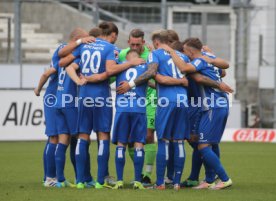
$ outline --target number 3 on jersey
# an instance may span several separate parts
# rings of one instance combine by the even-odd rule
[[[81,58],[83,64],[82,73],[85,74],[89,74],[89,72],[92,72],[92,74],[97,74],[99,71],[101,60],[101,53],[98,51],[94,51],[91,56],[91,54],[89,50],[86,50],[82,53]]]
[[[127,70],[126,74],[126,78],[128,82],[131,82],[135,80],[137,76],[137,70],[135,68],[131,68]],[[135,87],[134,87],[131,89],[135,89]]]

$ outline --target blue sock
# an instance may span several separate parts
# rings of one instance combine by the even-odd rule
[[[204,162],[205,174],[205,181],[210,184],[214,182],[215,180],[216,173],[215,173],[214,169],[205,163]]]
[[[141,182],[141,176],[144,164],[144,159],[145,153],[143,148],[135,148],[134,153],[134,163],[135,177],[135,181]]]
[[[45,147],[43,153],[43,169],[44,173],[43,180],[44,182],[46,180],[47,170],[47,163],[46,152],[48,147],[49,141],[48,139],[45,145]]]
[[[93,178],[91,174],[91,170],[90,157],[89,149],[89,145],[88,143],[87,150],[87,154],[85,167],[84,174],[84,181],[87,182],[93,181]]]
[[[56,168],[55,155],[56,147],[57,145],[52,143],[48,143],[46,155],[47,164],[47,168],[45,169],[47,169],[46,176],[51,178],[55,178],[56,176]]]
[[[105,176],[109,176],[109,163],[107,163],[106,171],[105,172]],[[108,156],[107,157],[109,162],[110,152],[108,152]]]
[[[174,178],[174,149],[173,142],[169,142],[169,159],[167,163],[167,177],[171,180],[175,179]]]
[[[158,140],[158,149],[156,159],[156,173],[157,179],[156,183],[158,186],[164,184],[164,177],[167,163],[169,158],[169,153],[168,155],[169,149],[169,142],[166,142],[162,140]]]
[[[98,164],[98,174],[97,179],[100,184],[104,184],[104,178],[106,175],[106,174],[108,167],[109,154],[110,148],[110,141],[108,140],[100,140],[99,143],[99,147],[97,160]]]
[[[206,164],[204,164],[205,170],[205,181],[208,183],[212,183],[216,180],[215,179],[216,174],[214,170]],[[214,144],[213,146],[212,144],[212,149],[214,153],[218,156],[219,159],[220,155],[220,152],[218,144]]]
[[[200,152],[199,153],[197,146],[199,145],[196,143],[191,143],[189,144],[193,147],[192,160],[192,165],[191,172],[189,178],[189,180],[197,180],[198,182],[199,178],[200,170],[203,162],[201,157]]]
[[[220,158],[220,152],[219,145],[217,144],[213,144],[212,147],[213,152]]]
[[[107,168],[105,172],[105,176],[109,176],[109,174],[108,165]],[[100,142],[101,141],[97,139],[97,145],[99,151]],[[108,154],[108,158],[109,160],[109,156]],[[110,153],[109,152],[109,154],[110,154]]]
[[[76,162],[75,154],[77,142],[77,138],[73,136],[72,138],[71,136],[70,149],[70,156],[71,162],[73,166],[75,174],[75,178],[77,178]]]
[[[78,139],[76,149],[76,160],[77,178],[77,183],[82,182],[80,183],[84,183],[85,181],[84,175],[85,171],[85,167],[87,160],[87,153],[88,141],[87,141],[83,139]]]
[[[224,169],[221,163],[219,158],[218,157],[212,150],[210,147],[206,147],[202,149],[201,148],[200,152],[202,156],[203,160],[204,163],[215,171],[215,172],[223,182],[227,181],[229,178]]]
[[[175,142],[173,143],[174,147],[174,169],[175,173],[174,180],[174,184],[180,184],[180,182],[184,166],[185,161],[185,157],[184,142],[182,141],[180,142]]]
[[[62,182],[65,181],[64,172],[65,163],[66,157],[65,158],[67,147],[69,146],[59,143],[58,144],[56,148],[55,156],[56,170],[57,178],[58,182]]]
[[[123,181],[123,174],[125,163],[125,154],[126,148],[122,146],[117,146],[116,148],[115,159],[116,169],[117,177],[117,181]]]

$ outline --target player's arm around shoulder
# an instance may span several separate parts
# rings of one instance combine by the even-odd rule
[[[36,96],[40,96],[40,93],[44,85],[47,81],[48,79],[51,75],[56,73],[57,72],[55,68],[53,67],[51,67],[45,71],[41,76],[37,87],[34,90],[34,92]]]
[[[148,68],[146,72],[145,72],[133,81],[128,82],[126,81],[121,82],[119,86],[116,88],[116,92],[119,94],[123,94],[130,90],[130,89],[134,87],[142,84],[146,82],[151,78],[152,78],[156,75],[158,67],[158,64],[156,63],[150,63],[149,65],[148,63]]]
[[[91,83],[95,83],[104,81],[110,77],[108,76],[107,72],[104,72],[99,74],[94,74],[90,76],[85,76],[85,78],[87,81],[87,82]]]
[[[141,64],[146,63],[144,62],[146,61],[141,58],[137,58],[130,61],[129,61],[119,64],[117,64],[115,60],[107,60],[106,63],[106,71],[108,76],[112,76],[117,74],[133,66],[137,66]]]
[[[69,47],[69,51],[67,48],[67,50],[65,49],[66,54],[62,53],[63,54],[66,56],[61,57],[59,61],[59,66],[61,67],[65,67],[67,66],[77,58],[79,58],[81,53],[81,50],[83,46],[82,44],[86,44],[87,43],[86,41],[84,42],[77,43],[77,40],[76,42],[72,42],[72,44],[77,44],[75,48],[74,49]],[[64,48],[66,48],[71,45],[70,44],[66,46],[59,50],[58,54],[60,54],[60,52],[64,51]],[[81,40],[83,39],[78,39]]]
[[[173,49],[167,45],[165,44],[163,44],[159,47],[161,48],[168,52],[171,56],[174,63],[179,69],[183,74],[186,73],[196,72],[197,71],[195,67],[189,63],[188,63],[181,58],[174,49]]]
[[[92,36],[88,36],[88,37],[81,38],[75,41],[72,41],[70,42],[58,52],[58,56],[61,57],[65,57],[72,53],[80,44],[85,44],[93,42],[95,42],[96,39]]]
[[[185,87],[189,86],[188,85],[188,81],[186,77],[184,76],[183,78],[179,79],[168,76],[160,75],[161,74],[156,74],[155,79],[159,84],[166,85],[181,85]]]
[[[226,69],[229,68],[229,63],[225,60],[221,58],[216,57],[214,58],[215,57],[210,57],[205,55],[204,54],[201,58],[205,60],[206,62],[211,64],[217,67],[222,69]]]
[[[202,57],[206,62],[211,64],[217,67],[222,69],[226,69],[229,68],[229,62],[221,58],[216,57],[213,52],[209,47],[205,45],[205,46],[202,47],[202,51],[203,55]]]
[[[76,63],[71,63],[70,65],[66,67],[66,71],[69,76],[77,85],[81,86],[87,83],[87,80],[83,77],[79,77],[76,72],[76,71],[79,67],[80,66]]]
[[[207,86],[219,89],[224,92],[228,93],[232,93],[233,91],[233,89],[225,83],[223,82],[219,82],[215,81],[208,77],[199,73],[193,73],[189,74],[189,76],[190,77],[198,83],[203,85],[206,86]]]

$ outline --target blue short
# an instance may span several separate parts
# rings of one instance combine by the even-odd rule
[[[59,108],[56,110],[56,114],[57,130],[58,134],[68,134],[73,135],[77,134],[77,128],[78,112],[78,108],[74,107],[69,107],[71,108]]]
[[[199,136],[199,143],[204,144],[218,144],[220,141],[224,131],[226,124],[229,112],[229,108],[215,108],[207,111],[203,111],[202,114],[200,121],[198,130]]]
[[[188,110],[189,116],[190,132],[190,134],[198,134],[198,128],[201,116],[201,113],[202,111],[200,107],[192,107],[190,106]]]
[[[176,140],[180,140],[189,139],[190,137],[189,119],[188,108],[184,106],[186,105],[180,104],[182,105],[177,105],[177,103],[170,102],[167,107],[163,107],[157,106],[156,115],[156,120],[155,125],[158,139]]]
[[[47,107],[45,104],[44,106],[44,112],[45,122],[46,126],[45,133],[48,137],[52,136],[56,136],[57,135],[56,114],[56,108],[52,107]]]
[[[111,131],[112,121],[112,107],[105,105],[101,107],[99,106],[91,106],[87,107],[84,105],[82,100],[80,100],[79,102],[79,106],[78,127],[78,133],[83,133],[88,134],[90,135],[92,131],[96,132],[104,132],[108,133]]]
[[[124,144],[137,142],[145,144],[145,141],[147,133],[147,118],[145,113],[141,113],[123,112],[116,112],[115,117],[114,125],[113,128],[112,143],[116,144],[119,142]]]

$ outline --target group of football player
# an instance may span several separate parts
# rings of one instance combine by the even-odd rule
[[[121,50],[114,45],[119,33],[117,26],[111,22],[103,22],[88,32],[80,28],[74,29],[71,33],[68,43],[61,44],[53,54],[51,65],[42,75],[37,87],[34,91],[38,97],[44,85],[48,80],[48,84],[44,96],[44,110],[46,126],[45,134],[49,137],[44,150],[44,179],[43,183],[45,187],[75,187],[79,189],[93,187],[97,189],[107,188],[118,189],[124,188],[124,180],[123,176],[126,159],[126,147],[134,165],[134,179],[132,183],[134,189],[144,189],[148,188],[163,190],[167,188],[179,189],[191,187],[195,189],[223,189],[232,185],[232,181],[227,174],[220,160],[219,144],[226,124],[229,111],[228,93],[232,93],[232,89],[220,79],[226,75],[225,71],[229,66],[228,62],[223,59],[216,57],[208,46],[204,46],[198,38],[188,38],[181,42],[177,33],[173,30],[160,30],[153,32],[151,36],[152,44],[145,44],[144,33],[140,28],[131,30],[128,40],[129,47]],[[90,170],[90,155],[89,150],[91,133],[95,133],[97,138],[97,181],[92,178]],[[186,157],[184,146],[185,139],[193,149],[192,158],[192,166],[190,176],[181,183],[181,178]],[[70,144],[70,156],[75,172],[75,184],[71,183],[65,178],[64,171],[67,148]],[[116,180],[109,175],[110,140],[116,146],[115,157],[115,164],[117,176]],[[114,82],[116,82],[115,116],[113,121],[113,103],[110,86]],[[199,183],[200,170],[203,163],[205,170],[205,179]],[[156,182],[152,182],[153,165],[156,160]],[[155,131],[157,138],[157,145],[155,141]]]

